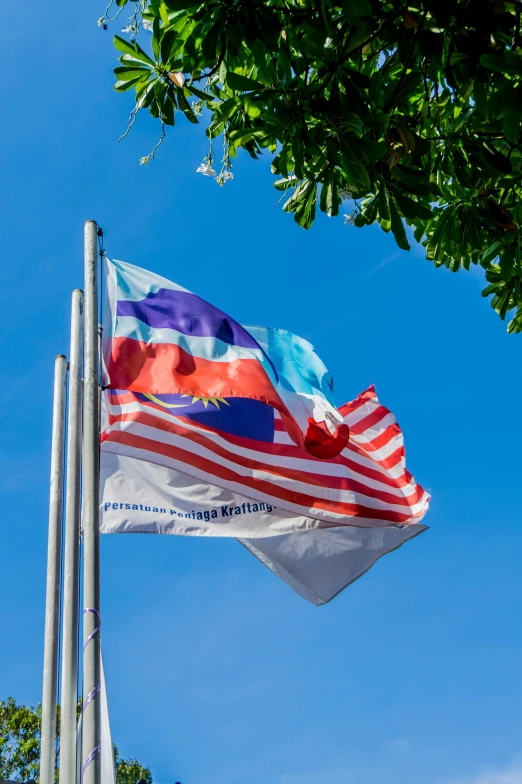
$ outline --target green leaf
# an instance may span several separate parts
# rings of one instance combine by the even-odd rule
[[[163,30],[160,25],[160,17],[156,16],[153,21],[153,26],[151,43],[155,61],[157,62],[161,59],[160,56],[160,45],[163,33]]]
[[[176,30],[167,30],[163,35],[161,40],[160,51],[160,59],[163,64],[167,65],[169,62],[174,44],[178,43],[177,42],[178,34]]]
[[[331,170],[327,175],[321,188],[320,201],[320,209],[330,217],[338,215],[341,199],[338,195],[336,172]]]
[[[147,84],[137,90],[136,97],[137,95],[137,104],[140,109],[148,108],[151,104],[154,98],[154,89],[156,80],[152,80]]]
[[[167,125],[174,126],[175,122],[174,113],[175,106],[173,101],[171,97],[167,94],[161,110],[161,118],[163,122]]]
[[[400,216],[395,200],[390,196],[389,203],[391,222],[391,229],[398,246],[402,249],[406,250],[410,250],[410,246],[406,234],[403,222]]]
[[[230,98],[219,105],[215,109],[215,114],[218,115],[220,119],[230,119],[232,115],[239,111],[242,106],[242,102],[241,98],[236,96],[237,97]]]
[[[247,91],[260,90],[264,89],[264,85],[250,78],[241,75],[229,70],[226,75],[226,82],[231,89],[242,92]]]
[[[470,60],[470,55],[457,52],[453,52],[450,57],[449,61],[449,65],[454,66]]]
[[[509,174],[512,172],[513,168],[509,158],[497,150],[483,146],[482,151],[481,149],[482,154],[490,165],[492,167],[502,174]]]
[[[505,246],[503,252],[500,253],[499,266],[502,277],[506,281],[510,281],[513,275],[515,260],[515,255],[516,249],[513,243],[512,244]]]
[[[487,53],[480,56],[480,61],[481,65],[490,70],[495,72],[522,75],[522,58],[513,52],[504,51],[501,55],[494,53]]]
[[[145,77],[149,77],[151,72],[150,69],[122,66],[114,68],[114,72],[115,76],[121,81],[128,81]]]
[[[274,159],[272,163],[271,169],[274,174],[281,174],[285,178],[289,178],[289,171],[288,148],[284,147],[280,152]]]
[[[520,127],[522,120],[522,86],[518,86],[510,91],[509,99],[504,108],[504,115],[502,125],[507,139],[514,144],[518,142],[520,131]]]
[[[118,80],[114,85],[114,90],[120,92],[124,92],[138,85],[142,81],[143,77],[141,75],[140,77],[134,78],[130,80]]]
[[[275,181],[273,184],[276,189],[280,191],[285,191],[292,187],[296,185],[298,181],[296,177],[292,176],[291,177],[287,177],[283,179]]]
[[[522,312],[518,312],[516,316],[510,321],[508,325],[507,330],[509,334],[516,334],[522,332]]]
[[[375,128],[384,131],[388,127],[390,119],[390,115],[387,113],[377,112],[375,113],[361,116],[360,119],[363,124],[363,129],[365,125],[371,128]]]
[[[258,128],[247,128],[245,129],[240,129],[234,130],[229,133],[229,139],[231,142],[244,144],[245,142],[250,140],[254,138],[261,139],[266,139],[266,130]]]
[[[504,244],[502,241],[496,241],[490,245],[484,252],[481,259],[481,263],[485,266],[489,265],[499,254]]]
[[[187,90],[193,95],[201,100],[208,101],[213,101],[213,96],[208,93],[198,89],[192,85],[183,88]]]
[[[194,124],[198,124],[199,121],[193,110],[189,104],[182,91],[178,90],[177,96],[179,108],[182,110],[189,121]]]
[[[379,221],[382,228],[387,232],[389,232],[391,225],[391,217],[388,193],[386,188],[382,183],[377,194]]]
[[[212,61],[218,55],[220,41],[223,35],[223,24],[218,19],[204,36],[201,49],[203,57],[207,61]]]
[[[114,45],[117,50],[127,55],[133,59],[138,60],[150,66],[155,67],[154,63],[136,42],[130,43],[116,34],[114,37]]]
[[[307,229],[311,227],[315,218],[317,190],[316,184],[306,179],[301,185],[296,188],[293,195],[294,199],[290,198],[283,208],[286,210],[288,205],[288,211],[295,212],[295,221],[303,228]]]
[[[262,114],[262,107],[259,103],[254,101],[250,98],[246,97],[243,102],[244,108],[248,116],[254,119],[258,117]]]
[[[375,222],[377,218],[378,212],[378,199],[376,195],[364,201],[362,211],[359,215],[361,215],[365,223],[369,225]]]
[[[342,69],[359,89],[366,89],[370,88],[371,82],[369,77],[365,74],[355,69],[347,68]]]
[[[401,191],[395,190],[393,195],[400,211],[405,218],[409,220],[414,220],[418,218],[424,220],[430,220],[433,216],[433,212],[428,206],[420,202],[414,200]]]

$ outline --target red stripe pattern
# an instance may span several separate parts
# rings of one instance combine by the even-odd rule
[[[174,416],[152,402],[145,402],[130,392],[105,394],[106,422],[102,430],[102,450],[122,454],[175,469],[207,482],[296,513],[319,520],[325,526],[347,525],[373,527],[419,523],[429,507],[429,496],[415,481],[406,468],[402,433],[392,413],[379,403],[375,391],[372,387],[339,409],[350,430],[350,440],[341,454],[328,460],[316,458],[293,443],[276,412],[274,443],[257,441],[215,430],[181,416]]]

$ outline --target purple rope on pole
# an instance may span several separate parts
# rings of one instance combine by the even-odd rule
[[[100,743],[89,755],[85,761],[82,767],[82,771],[81,775],[82,781],[86,770],[89,765],[96,757],[100,753],[101,747]]]
[[[99,611],[93,608],[84,608],[84,614],[91,613],[97,617],[98,621],[98,625],[85,640],[83,648],[84,651],[91,640],[100,632],[101,626],[101,617]],[[87,768],[100,752],[101,748],[101,743],[92,750],[86,759],[82,767],[81,776],[82,782]],[[97,684],[87,697],[82,707],[82,716],[89,702],[94,700],[101,690],[101,684]]]
[[[88,704],[100,693],[101,689],[101,684],[98,684],[90,693],[87,697],[83,704],[82,710],[82,714],[84,712]]]
[[[88,613],[92,613],[98,617],[99,624],[91,633],[87,638],[84,643],[83,649],[84,651],[89,643],[101,629],[101,618],[100,613],[95,609],[89,608],[84,609],[84,614]]]

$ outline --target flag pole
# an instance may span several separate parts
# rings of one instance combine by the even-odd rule
[[[77,732],[76,724],[78,644],[79,562],[81,437],[82,429],[82,380],[83,292],[76,288],[72,295],[67,434],[65,520],[62,644],[60,737],[60,763],[59,784],[74,784],[76,775]]]
[[[54,379],[50,488],[48,548],[46,594],[42,707],[41,732],[40,784],[54,784],[56,731],[56,707],[59,631],[59,617],[62,513],[66,383],[67,361],[65,355],[58,355],[55,360]]]
[[[101,684],[100,651],[100,563],[99,540],[99,476],[98,353],[97,223],[89,219],[85,224],[84,247],[85,295],[84,386],[83,429],[83,480],[82,493],[84,548],[84,631],[83,686],[82,753],[82,771],[81,776],[83,784],[100,784],[101,771],[100,695]]]

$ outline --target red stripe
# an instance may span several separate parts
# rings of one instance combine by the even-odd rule
[[[374,385],[371,385],[368,389],[362,392],[352,401],[347,402],[338,409],[344,418],[355,411],[355,410],[371,400],[377,398]]]
[[[402,439],[400,446],[389,456],[383,460],[379,461],[366,453],[364,447],[353,442],[349,442],[342,454],[327,461],[314,457],[297,446],[290,444],[283,444],[257,441],[217,430],[201,423],[196,423],[187,418],[176,414],[176,420],[207,432],[214,433],[218,435],[233,446],[253,450],[262,454],[305,460],[312,464],[318,460],[322,463],[329,462],[343,465],[355,472],[389,486],[402,487],[408,484],[403,473],[397,477],[391,477],[385,472],[396,467],[403,457]],[[117,397],[123,404],[137,402],[144,408],[165,412],[163,408],[152,403],[137,400],[134,395],[122,395]],[[349,457],[350,452],[360,455],[366,460],[371,460],[375,465],[375,469],[360,464]],[[379,471],[379,466],[385,470]],[[112,400],[117,396],[111,396]]]
[[[201,423],[196,423],[187,418],[176,414],[176,420],[205,431],[217,434],[231,445],[278,457],[283,457],[306,460],[312,464],[318,460],[322,463],[329,462],[341,464],[362,475],[390,486],[402,487],[410,483],[405,478],[403,473],[397,477],[391,477],[386,472],[394,468],[403,458],[402,438],[400,446],[389,456],[379,461],[366,453],[364,447],[354,442],[349,442],[342,454],[327,461],[314,457],[296,445],[257,441],[217,430]],[[144,408],[165,412],[163,408],[152,403],[138,400],[133,393],[116,396],[111,394],[111,402],[117,398],[122,404],[131,403],[137,403]],[[366,460],[371,460],[375,465],[375,469],[360,464],[349,457],[350,452],[360,455]],[[379,467],[384,470],[379,471]]]
[[[355,424],[350,424],[349,418],[347,422],[350,427],[350,443],[356,442],[361,447],[364,443],[364,448],[372,451],[380,449],[388,444],[391,440],[397,436],[402,436],[402,431],[396,422],[389,425],[373,439],[368,440],[358,439],[357,436],[366,435],[368,430],[376,429],[377,424],[392,413],[382,405],[378,405],[372,412]],[[367,403],[369,399],[375,399],[375,392],[371,396],[368,391],[358,397],[358,404],[350,410],[351,414],[358,408]],[[286,432],[283,422],[276,420],[274,423],[274,429],[278,432]],[[342,413],[345,420],[347,419],[344,409],[352,404],[346,404],[338,410]]]
[[[137,402],[143,402],[138,399],[134,393],[130,392],[109,390],[108,389],[109,401],[112,405],[117,403],[122,405],[125,404]]]
[[[360,440],[354,439],[354,443],[358,444],[362,448],[366,451],[371,452],[379,450],[388,445],[393,439],[403,435],[397,423],[394,423],[370,440]]]
[[[383,419],[391,413],[388,409],[381,405],[377,405],[375,409],[357,422],[352,424],[349,422],[351,432],[355,435],[359,435],[370,429],[372,429]]]
[[[395,468],[400,462],[404,454],[403,438],[397,438],[398,445],[388,457],[377,459],[371,452],[371,446],[369,451],[366,444],[359,444],[354,441],[348,443],[345,452],[354,452],[369,460],[377,466],[385,471],[389,471]],[[383,446],[387,446],[392,443],[391,439]]]
[[[260,462],[252,458],[230,452],[201,433],[195,432],[178,425],[173,421],[165,421],[144,412],[135,412],[110,418],[111,425],[117,422],[136,422],[144,425],[197,443],[211,451],[217,456],[226,459],[251,470],[260,470],[295,481],[310,485],[374,496],[384,503],[408,507],[419,502],[423,494],[422,488],[416,487],[409,496],[396,496],[381,490],[369,487],[349,477],[343,477],[331,476],[293,469],[285,466],[275,466]]]
[[[181,347],[173,344],[149,344],[126,337],[114,337],[111,343],[111,353],[108,363],[108,373],[111,388],[153,394],[184,394],[207,397],[244,397],[258,400],[288,413],[261,364],[256,359],[240,359],[229,362],[217,362],[192,356]]]
[[[411,519],[411,515],[389,511],[369,508],[359,504],[337,503],[324,499],[318,499],[313,496],[289,490],[267,481],[243,476],[230,469],[175,446],[158,442],[126,432],[117,431],[111,433],[108,440],[159,455],[165,456],[194,467],[211,476],[215,476],[225,481],[231,481],[267,494],[270,498],[277,498],[301,507],[308,513],[309,509],[320,509],[324,511],[349,517],[359,517],[385,521],[394,524],[406,523]]]

